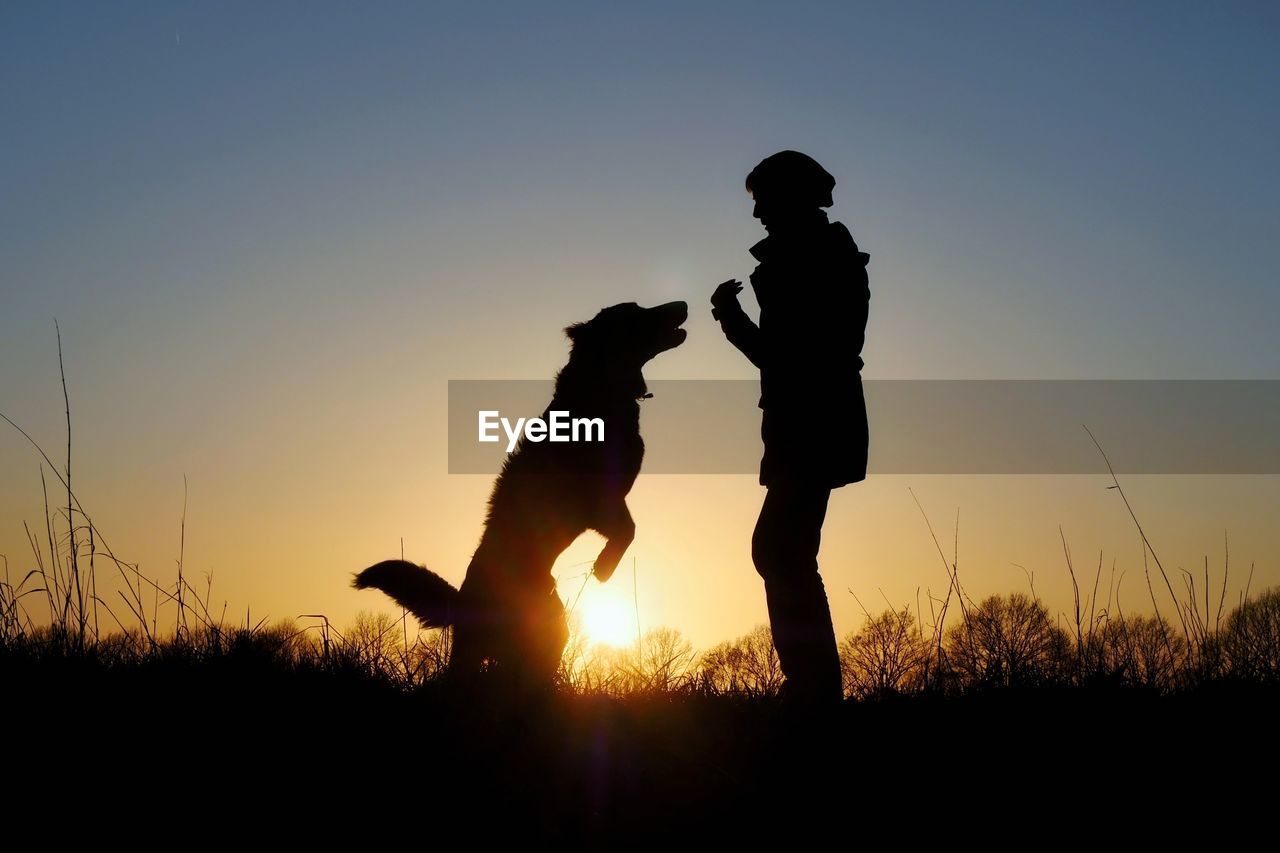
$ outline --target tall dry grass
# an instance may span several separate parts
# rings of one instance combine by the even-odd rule
[[[1109,580],[1104,602],[1101,591],[1102,559],[1085,589],[1064,536],[1064,565],[1075,593],[1072,613],[1055,615],[1032,590],[972,600],[961,582],[957,546],[949,560],[922,506],[920,510],[946,572],[948,586],[941,597],[928,592],[928,618],[920,604],[865,612],[864,623],[839,641],[846,695],[856,699],[901,695],[958,695],[980,690],[1052,686],[1144,688],[1167,694],[1216,683],[1274,685],[1280,681],[1280,587],[1251,595],[1252,568],[1236,603],[1228,609],[1229,551],[1215,602],[1207,560],[1201,582],[1183,570],[1176,585],[1163,565],[1107,460],[1112,481],[1144,544],[1143,570],[1154,614],[1124,613]],[[291,672],[333,673],[411,690],[431,683],[446,669],[450,653],[449,630],[420,630],[408,617],[362,612],[342,631],[320,613],[268,622],[265,618],[228,620],[225,604],[215,607],[210,574],[203,590],[192,584],[184,567],[185,497],[175,582],[162,583],[116,555],[72,487],[71,411],[59,335],[59,359],[67,421],[66,460],[61,472],[41,446],[13,420],[0,414],[40,455],[44,516],[38,530],[24,524],[32,555],[31,567],[15,578],[6,557],[0,589],[0,664],[30,666],[68,659],[111,669],[155,664],[197,666],[221,661]],[[767,624],[700,652],[676,629],[652,629],[626,648],[593,644],[574,619],[559,675],[561,686],[570,692],[621,695],[644,693],[758,696],[776,695],[784,679]],[[113,573],[116,596],[98,594],[98,571]],[[52,500],[46,470],[56,480],[58,498]],[[1156,588],[1168,593],[1163,609]]]

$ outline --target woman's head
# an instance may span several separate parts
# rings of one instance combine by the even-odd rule
[[[765,158],[748,175],[745,182],[746,189],[756,203],[753,215],[760,220],[766,229],[793,221],[812,218],[818,208],[832,206],[832,193],[835,183],[834,177],[812,158],[798,151],[784,150]]]

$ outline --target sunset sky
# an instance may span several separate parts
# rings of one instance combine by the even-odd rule
[[[721,336],[706,301],[717,283],[751,273],[750,245],[763,236],[742,181],[759,159],[787,147],[811,154],[837,178],[830,218],[844,222],[870,260],[871,307],[865,378],[1279,379],[1280,169],[1279,10],[1274,4],[764,3],[5,4],[0,16],[0,407],[62,464],[66,440],[54,321],[60,325],[74,430],[74,488],[116,555],[168,584],[174,580],[186,475],[186,568],[235,619],[322,613],[343,626],[361,609],[400,612],[383,595],[349,589],[351,572],[401,552],[457,583],[478,540],[491,476],[447,474],[445,405],[448,379],[549,379],[567,359],[563,327],[615,302],[689,301],[688,342],[650,364],[650,378],[752,378],[754,369]],[[944,595],[948,578],[913,496],[924,506],[949,558],[959,511],[959,570],[971,596],[1034,588],[1058,612],[1073,605],[1059,526],[1090,586],[1101,552],[1104,591],[1114,562],[1123,609],[1150,611],[1139,536],[1105,476],[910,476],[875,476],[833,494],[820,557],[838,634],[858,628],[862,612]],[[764,492],[753,476],[641,475],[629,499],[639,535],[612,582],[585,586],[577,607],[677,628],[702,648],[767,620],[762,583],[750,563],[750,535]],[[1210,570],[1216,603],[1229,535],[1232,604],[1254,563],[1253,592],[1280,581],[1280,476],[1141,476],[1121,480],[1166,569]],[[0,547],[15,581],[35,564],[23,522],[44,539],[39,457],[19,433],[0,421]],[[560,593],[572,604],[602,540],[588,533],[559,560]]]

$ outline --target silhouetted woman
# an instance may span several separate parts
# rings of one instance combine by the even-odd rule
[[[784,697],[800,703],[838,703],[843,697],[842,678],[828,600],[816,560],[831,489],[866,479],[869,437],[861,377],[863,343],[869,308],[868,254],[860,251],[844,224],[829,221],[823,207],[831,206],[835,179],[813,159],[797,151],[782,151],[764,159],[747,175],[746,188],[755,202],[754,213],[769,235],[749,249],[759,262],[750,278],[760,310],[759,327],[745,313],[736,299],[743,285],[735,279],[719,284],[710,300],[725,337],[760,369],[763,453],[759,482],[768,489],[752,538],[753,563],[764,581],[772,633],[786,680]]]

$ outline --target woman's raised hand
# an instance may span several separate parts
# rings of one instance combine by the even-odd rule
[[[737,302],[737,295],[742,291],[743,287],[742,282],[732,279],[719,284],[710,299],[713,308],[722,308]]]

